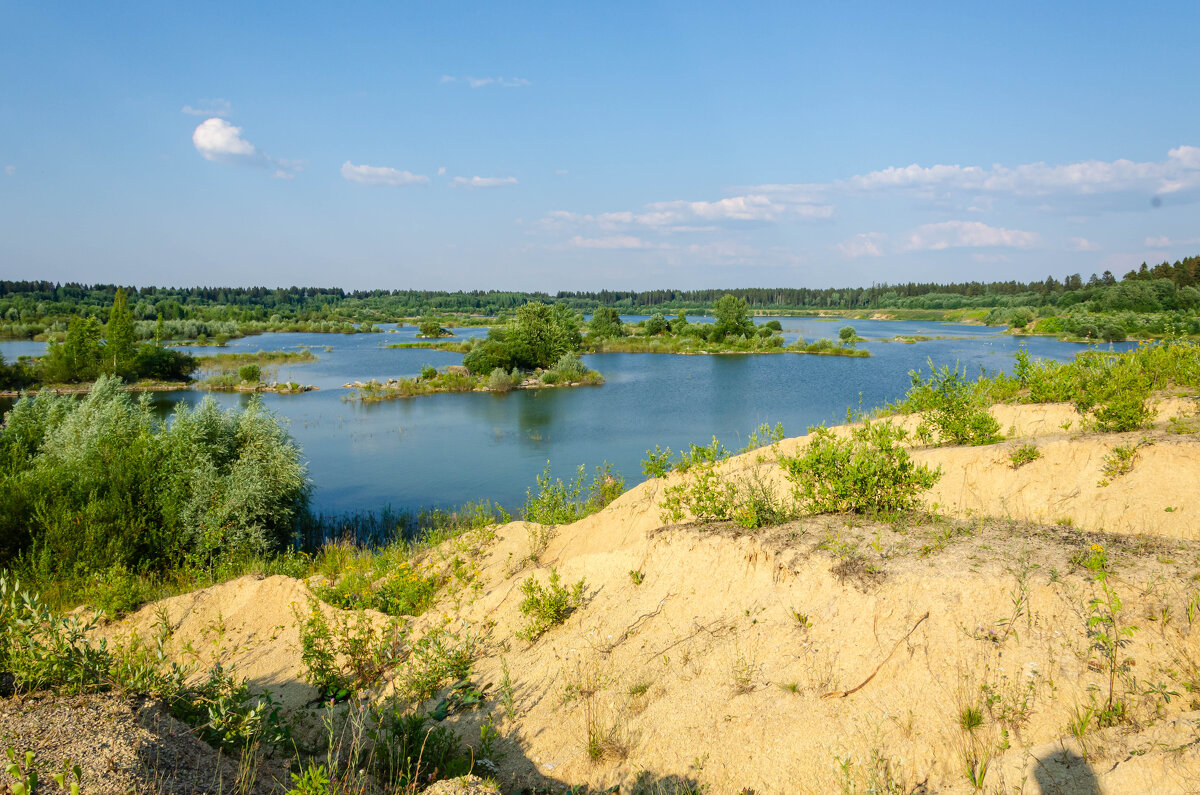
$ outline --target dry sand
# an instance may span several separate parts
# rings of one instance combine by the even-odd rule
[[[996,407],[995,412],[1010,440],[989,447],[921,449],[915,455],[946,473],[925,501],[943,517],[891,525],[844,517],[809,519],[754,532],[731,525],[667,526],[660,516],[664,487],[681,476],[643,483],[594,516],[555,530],[538,563],[528,563],[533,526],[519,521],[449,543],[429,556],[438,567],[457,554],[479,568],[478,587],[451,594],[414,624],[416,635],[431,626],[464,622],[489,638],[472,680],[488,687],[485,709],[453,715],[448,721],[470,743],[489,710],[503,733],[498,779],[505,792],[552,784],[666,793],[693,782],[713,792],[972,792],[967,764],[986,765],[983,792],[1200,792],[1200,656],[1200,523],[1194,498],[1200,479],[1200,441],[1158,430],[1120,436],[1079,434],[1079,417],[1067,406]],[[172,648],[216,648],[258,687],[269,688],[300,714],[316,693],[303,684],[292,605],[308,605],[303,582],[248,578],[150,606],[112,630],[148,634],[165,615],[173,630]],[[1129,721],[1075,738],[1067,728],[1075,714],[1107,700],[1108,674],[1088,632],[1090,602],[1102,593],[1078,562],[1093,544],[1104,545],[1115,566],[1111,582],[1123,601],[1122,622],[1137,627],[1119,654],[1138,683],[1118,677],[1118,693],[1129,705]],[[586,602],[567,621],[531,644],[513,635],[522,625],[519,584],[531,575],[544,582],[553,566],[567,582],[586,580]],[[756,471],[787,489],[770,451],[731,458],[723,469],[734,479]],[[1111,446],[1142,442],[1133,471],[1102,486],[1101,462]],[[1007,453],[1025,442],[1037,443],[1043,458],[1013,470]],[[502,662],[509,672],[515,714],[501,709]],[[1159,419],[1194,410],[1194,401],[1164,401]],[[965,709],[979,709],[983,724],[971,733],[960,727]],[[778,449],[791,452],[806,443],[803,438],[780,442]],[[1144,693],[1161,684],[1171,700]]]

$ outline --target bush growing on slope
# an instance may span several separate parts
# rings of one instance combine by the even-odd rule
[[[890,422],[865,420],[862,425],[851,428],[848,436],[839,437],[826,427],[810,428],[809,444],[795,456],[781,456],[779,462],[794,485],[795,498],[811,513],[883,513],[907,510],[916,506],[920,493],[932,487],[940,477],[941,470],[915,464],[902,444],[907,433]]]
[[[909,405],[924,414],[922,426],[935,428],[942,443],[980,445],[989,444],[998,440],[999,423],[993,418],[982,401],[977,398],[975,389],[956,365],[953,369],[946,365],[939,369],[929,360],[931,372],[929,380],[923,380],[919,371],[910,372],[912,387],[907,398]]]

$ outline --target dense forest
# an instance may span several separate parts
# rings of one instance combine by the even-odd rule
[[[438,291],[394,290],[350,291],[334,288],[295,287],[283,288],[170,288],[0,280],[0,337],[23,339],[65,337],[72,318],[106,320],[119,290],[125,291],[136,340],[188,339],[215,340],[265,331],[353,332],[372,329],[370,324],[436,315],[461,314],[506,317],[533,301],[589,312],[601,306],[634,313],[674,310],[709,311],[722,296],[730,294],[745,301],[752,312],[825,309],[988,310],[985,322],[1023,327],[1052,316],[1070,315],[1076,318],[1060,328],[1038,327],[1039,331],[1073,334],[1104,337],[1119,334],[1162,333],[1166,325],[1184,323],[1200,309],[1200,256],[1130,270],[1119,279],[1108,271],[1085,279],[1079,274],[1033,282],[902,283],[840,288],[755,288],[586,292]],[[1085,315],[1108,316],[1109,335],[1091,320],[1078,320]],[[1158,319],[1137,318],[1130,315],[1165,315]]]

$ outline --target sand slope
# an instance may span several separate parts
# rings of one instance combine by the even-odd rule
[[[448,721],[473,741],[486,711],[493,711],[503,732],[500,783],[505,791],[550,783],[603,787],[696,782],[715,792],[972,792],[966,767],[986,765],[984,792],[1200,792],[1200,665],[1200,521],[1192,516],[1200,473],[1200,442],[1158,430],[1123,436],[1077,435],[1078,417],[1069,406],[996,408],[1012,439],[990,447],[918,449],[916,456],[946,473],[925,502],[950,518],[887,525],[848,517],[814,518],[753,532],[731,525],[665,526],[660,513],[663,491],[678,475],[637,486],[598,514],[556,530],[538,562],[528,562],[533,526],[517,521],[430,555],[436,566],[452,555],[468,555],[480,572],[478,590],[453,594],[414,624],[416,634],[430,626],[464,622],[490,639],[472,674],[490,696],[484,710],[453,715]],[[177,641],[210,642],[215,622],[239,671],[298,707],[313,696],[301,679],[292,604],[307,604],[303,583],[274,577],[241,580],[146,608],[123,624],[147,634],[166,611]],[[1116,695],[1127,703],[1130,720],[1074,738],[1067,727],[1074,715],[1107,702],[1108,675],[1089,631],[1090,601],[1103,593],[1078,562],[1094,543],[1103,545],[1115,564],[1111,582],[1123,601],[1120,623],[1138,627],[1118,654],[1125,670]],[[523,626],[518,585],[531,575],[544,582],[553,566],[567,582],[586,580],[586,603],[565,622],[532,644],[513,636]],[[1146,441],[1131,472],[1101,487],[1101,462],[1111,446]],[[756,472],[787,490],[769,451],[732,458],[723,468],[733,479]],[[1044,457],[1015,471],[1007,458],[1012,445],[1037,443]],[[502,661],[509,673],[515,709],[508,717],[501,707]],[[968,733],[959,722],[965,709],[979,709],[983,725]],[[1192,409],[1189,402],[1163,405],[1163,417]],[[778,449],[792,452],[806,442],[802,438],[781,442]],[[1145,694],[1159,684],[1172,698]]]

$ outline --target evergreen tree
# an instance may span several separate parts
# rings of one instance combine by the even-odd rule
[[[104,350],[103,371],[127,377],[134,375],[134,362],[136,355],[136,337],[132,312],[129,310],[127,296],[123,289],[117,288],[106,328],[106,342]]]

